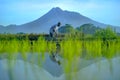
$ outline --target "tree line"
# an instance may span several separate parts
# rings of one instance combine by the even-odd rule
[[[108,26],[105,28],[101,28],[94,25],[90,23],[86,24],[84,24],[78,27],[74,28],[72,25],[68,24],[64,25],[65,26],[60,27],[58,31],[60,34],[59,36],[61,37],[65,37],[67,34],[68,39],[70,37],[78,38],[76,39],[87,38],[93,38],[108,39],[114,39],[119,38],[119,36],[114,29],[111,28],[113,27]],[[48,39],[50,37],[49,34],[33,34],[35,33],[28,34],[20,32],[21,33],[14,34],[10,34],[8,33],[4,34],[0,34],[0,40],[10,40],[12,39],[23,40],[27,39],[32,41],[33,40],[38,40],[39,37],[45,37],[43,38]]]
[[[116,31],[110,26],[105,27],[107,28],[101,28],[90,23],[86,24],[84,24],[76,28],[75,29],[72,25],[68,24],[64,25],[66,26],[62,26],[59,30],[60,33],[69,34],[76,34],[74,35],[78,34],[82,34],[85,36],[83,37],[89,36],[90,38],[90,36],[95,38],[110,39],[114,39],[118,37],[119,35],[118,34],[120,33],[116,33]]]

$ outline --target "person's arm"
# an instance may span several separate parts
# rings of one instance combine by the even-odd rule
[[[55,28],[53,28],[53,32],[55,32]]]
[[[57,26],[55,25],[53,29],[53,30],[56,34],[57,30]]]
[[[55,33],[57,37],[58,35],[58,31],[59,27],[57,25],[55,31],[56,29]]]

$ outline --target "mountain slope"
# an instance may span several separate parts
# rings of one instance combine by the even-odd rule
[[[24,24],[17,26],[12,25],[11,28],[12,29],[7,29],[11,27],[6,27],[4,31],[4,32],[15,33],[21,32],[28,33],[48,33],[51,26],[55,24],[60,21],[62,24],[62,25],[66,24],[70,24],[75,27],[77,27],[86,23],[91,23],[95,25],[103,28],[107,26],[107,25],[97,22],[86,17],[81,15],[81,14],[75,12],[65,11],[64,11],[57,7],[58,8],[54,8],[52,9],[47,13],[38,19],[34,21]],[[1,29],[0,32],[1,34]]]

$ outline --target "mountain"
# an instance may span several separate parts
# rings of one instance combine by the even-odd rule
[[[10,25],[5,27],[1,26],[0,27],[0,33],[5,33],[3,32],[10,33],[17,33],[21,32],[28,33],[49,33],[49,31],[50,27],[58,22],[61,22],[63,26],[64,25],[67,24],[71,24],[72,26],[77,27],[84,24],[89,23],[91,23],[95,25],[96,26],[100,26],[98,27],[104,28],[108,25],[101,23],[100,23],[84,16],[76,12],[66,11],[66,10],[64,11],[61,9],[57,7],[56,8],[52,8],[49,12],[44,15],[36,20],[33,21],[25,24],[19,25]],[[118,27],[116,27],[117,32],[120,32],[120,28]]]

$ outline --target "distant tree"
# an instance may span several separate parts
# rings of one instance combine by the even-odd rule
[[[19,34],[26,34],[23,32],[18,32],[20,33],[16,33]]]
[[[96,31],[97,30],[101,28],[97,27],[94,25],[90,23],[86,24],[84,24],[79,27],[76,28],[77,33],[78,32],[81,32],[85,34],[94,34]]]
[[[71,24],[65,24],[67,25],[61,27],[61,29],[60,27],[58,31],[61,33],[74,33],[75,31],[73,27],[74,26],[69,25]]]
[[[114,31],[109,25],[108,27],[107,27],[104,29],[97,30],[95,33],[95,36],[101,38],[105,39],[112,38],[116,38],[117,36],[117,35]]]

